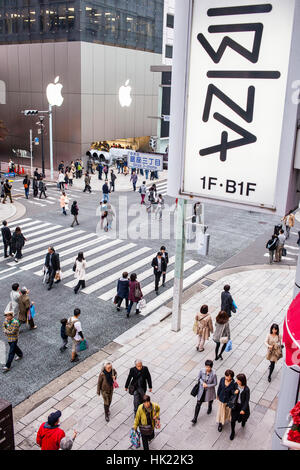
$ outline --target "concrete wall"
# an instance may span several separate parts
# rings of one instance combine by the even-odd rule
[[[0,144],[0,160],[5,161],[12,155],[11,148],[29,149],[29,129],[33,128],[33,136],[37,136],[37,117],[26,117],[20,113],[25,109],[48,110],[46,88],[58,75],[63,86],[62,93],[65,100],[60,108],[53,107],[54,165],[61,160],[69,161],[83,155],[93,140],[110,139],[151,135],[155,129],[156,122],[146,117],[156,114],[159,78],[150,71],[150,66],[161,63],[161,55],[114,47],[78,42],[49,43],[10,45],[0,46],[0,79],[6,83],[6,104],[0,104],[0,119],[3,119],[9,131],[9,135],[5,141]],[[120,107],[118,97],[119,88],[128,78],[132,87],[133,102],[130,109]],[[48,121],[46,116],[45,143],[45,167],[49,167]],[[34,164],[40,165],[41,157],[41,146],[34,146]]]
[[[167,27],[167,15],[170,14],[174,16],[175,14],[175,1],[177,0],[165,0],[164,3],[164,10],[163,31],[163,36],[162,63],[165,65],[172,65],[173,60],[165,57],[165,53],[166,45],[168,45],[173,46],[174,40],[174,29]]]

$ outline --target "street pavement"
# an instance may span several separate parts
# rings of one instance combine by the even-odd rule
[[[177,333],[171,331],[171,317],[148,328],[140,335],[139,325],[133,328],[59,378],[53,381],[14,409],[16,449],[39,449],[35,442],[37,428],[55,410],[62,411],[61,426],[70,437],[75,428],[79,433],[72,449],[93,450],[126,450],[130,448],[129,434],[134,420],[132,397],[123,389],[129,369],[138,357],[148,366],[153,378],[153,391],[150,398],[161,406],[161,428],[149,447],[154,450],[270,450],[279,389],[282,360],[276,365],[271,384],[267,380],[269,362],[265,358],[266,353],[265,338],[273,322],[280,323],[281,332],[285,313],[291,301],[295,274],[294,267],[275,267],[251,269],[242,266],[239,270],[225,270],[210,274],[196,286],[196,292],[183,306],[181,331]],[[216,421],[217,405],[214,402],[212,415],[206,415],[206,403],[201,409],[197,425],[191,424],[196,400],[189,394],[206,359],[214,359],[215,343],[210,339],[205,346],[205,352],[196,352],[196,338],[192,331],[194,318],[202,304],[207,304],[214,320],[220,308],[220,293],[227,282],[231,285],[231,292],[238,306],[237,313],[232,315],[230,322],[233,351],[223,354],[224,360],[215,362],[214,367],[219,381],[228,367],[236,373],[246,373],[251,394],[250,403],[251,415],[244,429],[237,424],[235,441],[229,441],[230,425],[225,425],[222,433],[218,433]],[[103,360],[111,360],[117,371],[120,388],[115,390],[111,410],[111,419],[109,423],[105,422],[102,399],[96,395],[96,383]]]

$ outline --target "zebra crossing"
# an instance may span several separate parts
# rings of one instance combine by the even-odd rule
[[[167,180],[165,181],[163,181],[156,184],[157,192],[157,194],[161,194],[162,196],[166,196],[167,194]],[[148,191],[149,189],[152,185],[153,184],[151,184],[147,186]]]
[[[286,261],[293,262],[296,266],[297,262],[299,250],[299,247],[297,246],[293,246],[285,244],[284,247],[286,248],[287,252],[287,256],[282,257],[282,261]],[[269,258],[269,252],[268,252],[264,254],[264,257]]]
[[[72,267],[79,251],[83,251],[87,261],[86,282],[86,288],[80,291],[86,295],[93,294],[102,301],[110,302],[116,294],[116,284],[123,271],[136,272],[142,288],[143,293],[148,306],[140,314],[145,316],[157,309],[173,297],[173,282],[175,274],[175,256],[170,256],[165,289],[161,289],[161,294],[153,299],[154,283],[151,261],[155,255],[152,248],[138,245],[130,241],[118,239],[110,239],[108,234],[99,235],[95,233],[89,233],[81,229],[66,228],[61,225],[30,218],[24,218],[10,223],[11,232],[19,225],[27,241],[22,251],[23,257],[17,264],[10,259],[0,258],[0,262],[6,261],[6,265],[0,265],[0,280],[15,276],[19,271],[31,272],[41,283],[45,258],[48,246],[53,245],[60,256],[62,275],[62,284],[68,288],[74,288],[77,283]],[[201,266],[197,261],[190,259],[184,263],[184,288],[188,288],[212,270],[215,266],[209,265]],[[0,242],[0,249],[4,247]]]
[[[24,201],[30,205],[34,205],[40,207],[47,207],[55,205],[59,206],[59,200],[61,193],[57,188],[57,185],[54,183],[46,183],[47,189],[46,193],[47,197],[46,199],[43,194],[40,200],[39,197],[33,198],[32,187],[30,190],[29,199],[23,198],[23,185],[20,189],[19,187],[15,188],[21,193],[18,193],[17,197],[22,197]],[[65,191],[70,201],[75,200],[79,197],[79,193],[82,193],[82,190],[78,189],[69,186]],[[18,180],[15,184],[20,182]]]

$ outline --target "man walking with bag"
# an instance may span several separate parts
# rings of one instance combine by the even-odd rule
[[[54,247],[48,247],[48,252],[45,259],[45,265],[48,270],[49,278],[50,279],[46,282],[50,284],[49,285],[48,290],[51,290],[54,280],[55,276],[60,270],[60,265],[59,254],[55,252],[55,251]]]
[[[139,405],[143,403],[143,397],[146,393],[147,387],[147,383],[151,393],[152,391],[152,381],[150,373],[147,366],[143,366],[142,361],[138,359],[135,362],[135,367],[131,368],[127,379],[125,385],[125,392],[129,389],[129,393],[134,396],[134,414],[136,415]]]
[[[17,355],[16,361],[22,359],[23,355],[22,350],[17,346],[19,335],[19,330],[20,326],[18,320],[14,319],[13,312],[8,311],[4,313],[5,317],[5,320],[3,324],[3,333],[6,335],[9,346],[9,353],[8,358],[6,364],[3,368],[3,372],[7,372],[10,370],[15,354]]]
[[[9,246],[9,254],[12,258],[13,257],[12,252],[11,243],[12,237],[11,232],[8,226],[7,227],[7,222],[5,219],[2,224],[3,224],[3,227],[1,229],[2,236],[4,249],[4,258],[5,258],[9,257],[7,253],[7,249]]]
[[[81,342],[84,341],[84,336],[83,336],[81,323],[79,319],[81,312],[80,308],[76,308],[75,307],[73,316],[68,319],[66,326],[66,335],[72,338],[72,353],[71,362],[75,362],[79,361],[79,358],[77,353]]]
[[[157,296],[158,294],[159,288],[159,284],[161,276],[166,274],[167,266],[166,259],[163,257],[161,252],[158,252],[156,257],[153,260],[151,265],[154,269],[155,283],[155,290]]]

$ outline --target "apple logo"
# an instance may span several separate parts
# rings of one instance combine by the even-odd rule
[[[61,106],[61,103],[62,105],[64,99],[61,94],[61,91],[63,87],[64,86],[57,82],[59,82],[59,76],[57,76],[54,81],[54,83],[52,83],[47,86],[46,93],[48,101],[51,106]]]
[[[121,86],[119,90],[119,100],[121,107],[130,107],[130,106],[132,102],[131,92],[132,88],[129,85],[129,80],[127,80],[125,84],[125,86]]]

